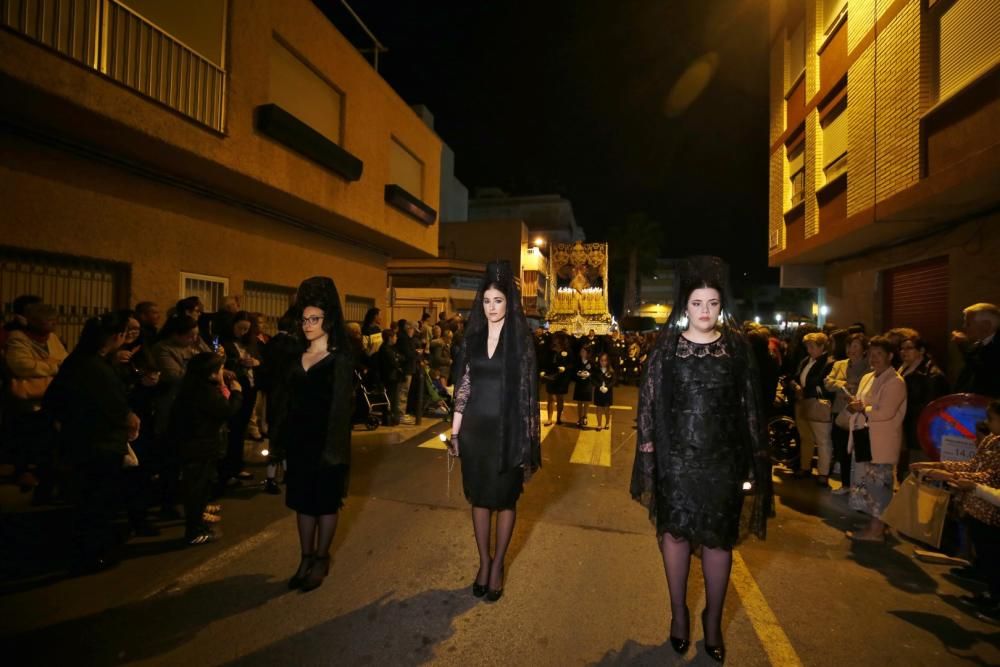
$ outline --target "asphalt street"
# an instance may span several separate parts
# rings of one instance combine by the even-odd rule
[[[635,389],[618,388],[610,432],[559,425],[543,432],[543,468],[526,486],[508,559],[504,597],[494,605],[472,597],[470,588],[478,563],[468,506],[462,494],[460,469],[453,469],[437,436],[448,424],[428,422],[430,429],[401,443],[355,442],[350,494],[335,538],[330,576],[320,589],[305,595],[285,588],[299,558],[294,517],[279,498],[252,485],[223,500],[222,540],[199,548],[184,547],[179,523],[169,525],[161,537],[130,541],[124,562],[114,570],[83,578],[67,578],[57,569],[65,546],[57,513],[27,513],[4,530],[5,549],[27,549],[51,542],[50,553],[40,553],[29,570],[5,574],[0,605],[5,646],[16,647],[16,665],[227,665],[630,665],[713,664],[703,653],[700,622],[692,622],[693,648],[681,659],[667,645],[669,615],[662,561],[645,510],[629,498],[628,487],[635,444]],[[893,538],[887,545],[855,545],[843,537],[843,530],[864,522],[841,497],[779,474],[775,478],[779,505],[766,542],[751,538],[737,547],[724,624],[729,665],[1000,665],[1000,629],[974,618],[957,597],[977,588],[949,576],[947,566],[923,564],[912,557],[913,545]],[[705,604],[697,558],[689,581],[689,607],[695,620]]]

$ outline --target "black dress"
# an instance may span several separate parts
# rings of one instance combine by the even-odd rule
[[[553,351],[551,355],[551,359],[546,372],[547,377],[546,390],[549,395],[564,395],[568,392],[573,364],[568,351],[564,350],[562,351]]]
[[[666,420],[671,430],[671,445],[656,493],[657,533],[665,533],[713,548],[731,548],[738,541],[740,513],[743,505],[742,483],[748,478],[749,458],[741,429],[745,420],[733,360],[720,340],[708,344],[693,343],[681,335],[677,345],[672,375],[673,387],[673,407]]]
[[[287,378],[290,401],[283,440],[287,445],[286,505],[299,513],[314,516],[337,513],[343,505],[343,498],[347,495],[348,465],[326,465],[322,463],[322,454],[327,438],[328,418],[334,395],[334,355],[330,354],[306,370],[302,366],[300,359],[295,359]]]
[[[592,362],[588,361],[584,362],[582,361],[577,364],[574,374],[574,387],[573,400],[580,402],[591,402],[593,399],[594,389],[593,382],[594,366]]]
[[[592,372],[594,404],[598,407],[610,407],[613,401],[613,390],[615,378],[613,370],[609,367],[605,370],[601,370],[600,366],[595,366]],[[601,391],[602,386],[606,388],[606,392]]]
[[[487,344],[483,338],[484,345],[468,349],[469,395],[463,413],[461,428],[460,453],[464,494],[472,506],[493,509],[513,509],[523,489],[524,473],[520,466],[501,473],[501,444],[503,399],[502,395],[504,335],[501,335],[492,359],[487,356]]]

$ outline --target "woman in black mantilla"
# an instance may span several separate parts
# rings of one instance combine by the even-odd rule
[[[464,494],[471,504],[473,524],[480,560],[479,568],[472,590],[474,595],[496,601],[503,595],[504,559],[513,531],[516,513],[515,506],[523,488],[523,483],[540,465],[540,411],[537,396],[537,368],[532,336],[522,309],[520,291],[514,282],[509,262],[502,261],[489,264],[477,294],[457,360],[458,378],[450,454],[461,457]],[[495,551],[490,554],[491,520],[493,512],[497,513]]]
[[[764,431],[763,410],[753,353],[729,311],[726,266],[716,257],[692,257],[681,264],[674,310],[651,352],[640,386],[638,441],[631,486],[632,497],[647,507],[656,527],[667,578],[672,615],[669,638],[674,649],[683,655],[690,643],[690,616],[685,602],[692,549],[700,545],[706,593],[706,608],[701,615],[707,653],[716,661],[723,662],[722,612],[732,564],[732,548],[739,538],[740,516],[744,501],[744,483],[750,480],[753,505],[749,519],[750,529],[761,538],[765,537],[766,521],[771,509],[771,470]]]
[[[350,456],[351,418],[353,407],[353,360],[348,342],[338,293],[332,278],[312,277],[300,284],[292,311],[297,320],[293,335],[298,343],[298,351],[279,361],[280,369],[272,390],[271,437],[286,455],[286,505],[296,511],[302,558],[298,569],[289,582],[289,587],[309,591],[321,585],[329,569],[329,550],[336,530],[339,513],[347,493]]]

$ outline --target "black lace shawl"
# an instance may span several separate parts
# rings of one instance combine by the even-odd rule
[[[663,458],[669,455],[672,434],[667,417],[672,407],[673,372],[678,340],[684,329],[681,325],[687,300],[692,290],[705,285],[703,273],[709,276],[708,285],[719,288],[725,306],[725,271],[716,267],[721,261],[714,258],[693,258],[694,266],[686,267],[689,275],[685,276],[683,267],[675,297],[675,307],[649,355],[641,380],[638,411],[637,446],[630,489],[632,497],[648,509],[651,521],[655,524],[657,487],[665,482],[657,471],[665,468]],[[723,344],[734,361],[735,373],[740,390],[745,428],[743,433],[751,464],[746,476],[751,483],[752,507],[744,519],[750,531],[762,539],[766,537],[766,523],[772,511],[773,493],[771,481],[771,465],[767,442],[765,414],[755,358],[752,349],[735,320],[724,309],[720,329]]]
[[[514,281],[508,261],[490,262],[477,292],[463,338],[457,352],[455,365],[460,374],[456,387],[456,412],[462,413],[471,388],[469,373],[468,350],[480,346],[485,347],[488,328],[482,305],[484,293],[492,285],[496,285],[507,297],[507,311],[503,328],[503,385],[501,393],[503,408],[500,460],[501,473],[516,467],[524,468],[526,480],[541,466],[540,437],[540,410],[538,400],[538,372],[533,335],[524,315],[519,286]]]

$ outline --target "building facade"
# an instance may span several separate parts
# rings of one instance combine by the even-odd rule
[[[183,296],[200,294],[212,310],[224,294],[241,294],[244,307],[278,316],[301,279],[319,274],[335,277],[349,319],[359,319],[369,306],[386,304],[387,262],[391,256],[433,257],[437,252],[442,142],[309,0],[179,0],[169,3],[133,0],[28,0],[0,4],[0,197],[5,203],[0,255],[0,298],[5,309],[18,293],[38,293],[62,311],[62,328],[69,338],[83,317],[148,299],[167,307]]]
[[[658,325],[664,324],[669,317],[674,305],[674,298],[676,274],[676,259],[657,259],[656,268],[651,275],[640,277],[638,298],[640,306],[637,313],[630,313],[640,317],[652,317]]]
[[[876,332],[900,325],[918,328],[938,357],[944,359],[948,331],[961,325],[961,308],[977,301],[1000,302],[1000,285],[992,262],[1000,255],[1000,3],[990,0],[770,0],[770,150],[769,263],[782,269],[782,286],[819,288],[819,305],[828,307],[830,321],[843,325],[860,321]]]
[[[572,243],[585,240],[584,230],[577,224],[571,202],[557,194],[525,196],[510,196],[498,188],[478,188],[469,204],[469,221],[514,219],[524,221],[533,240],[540,239],[546,243]]]

